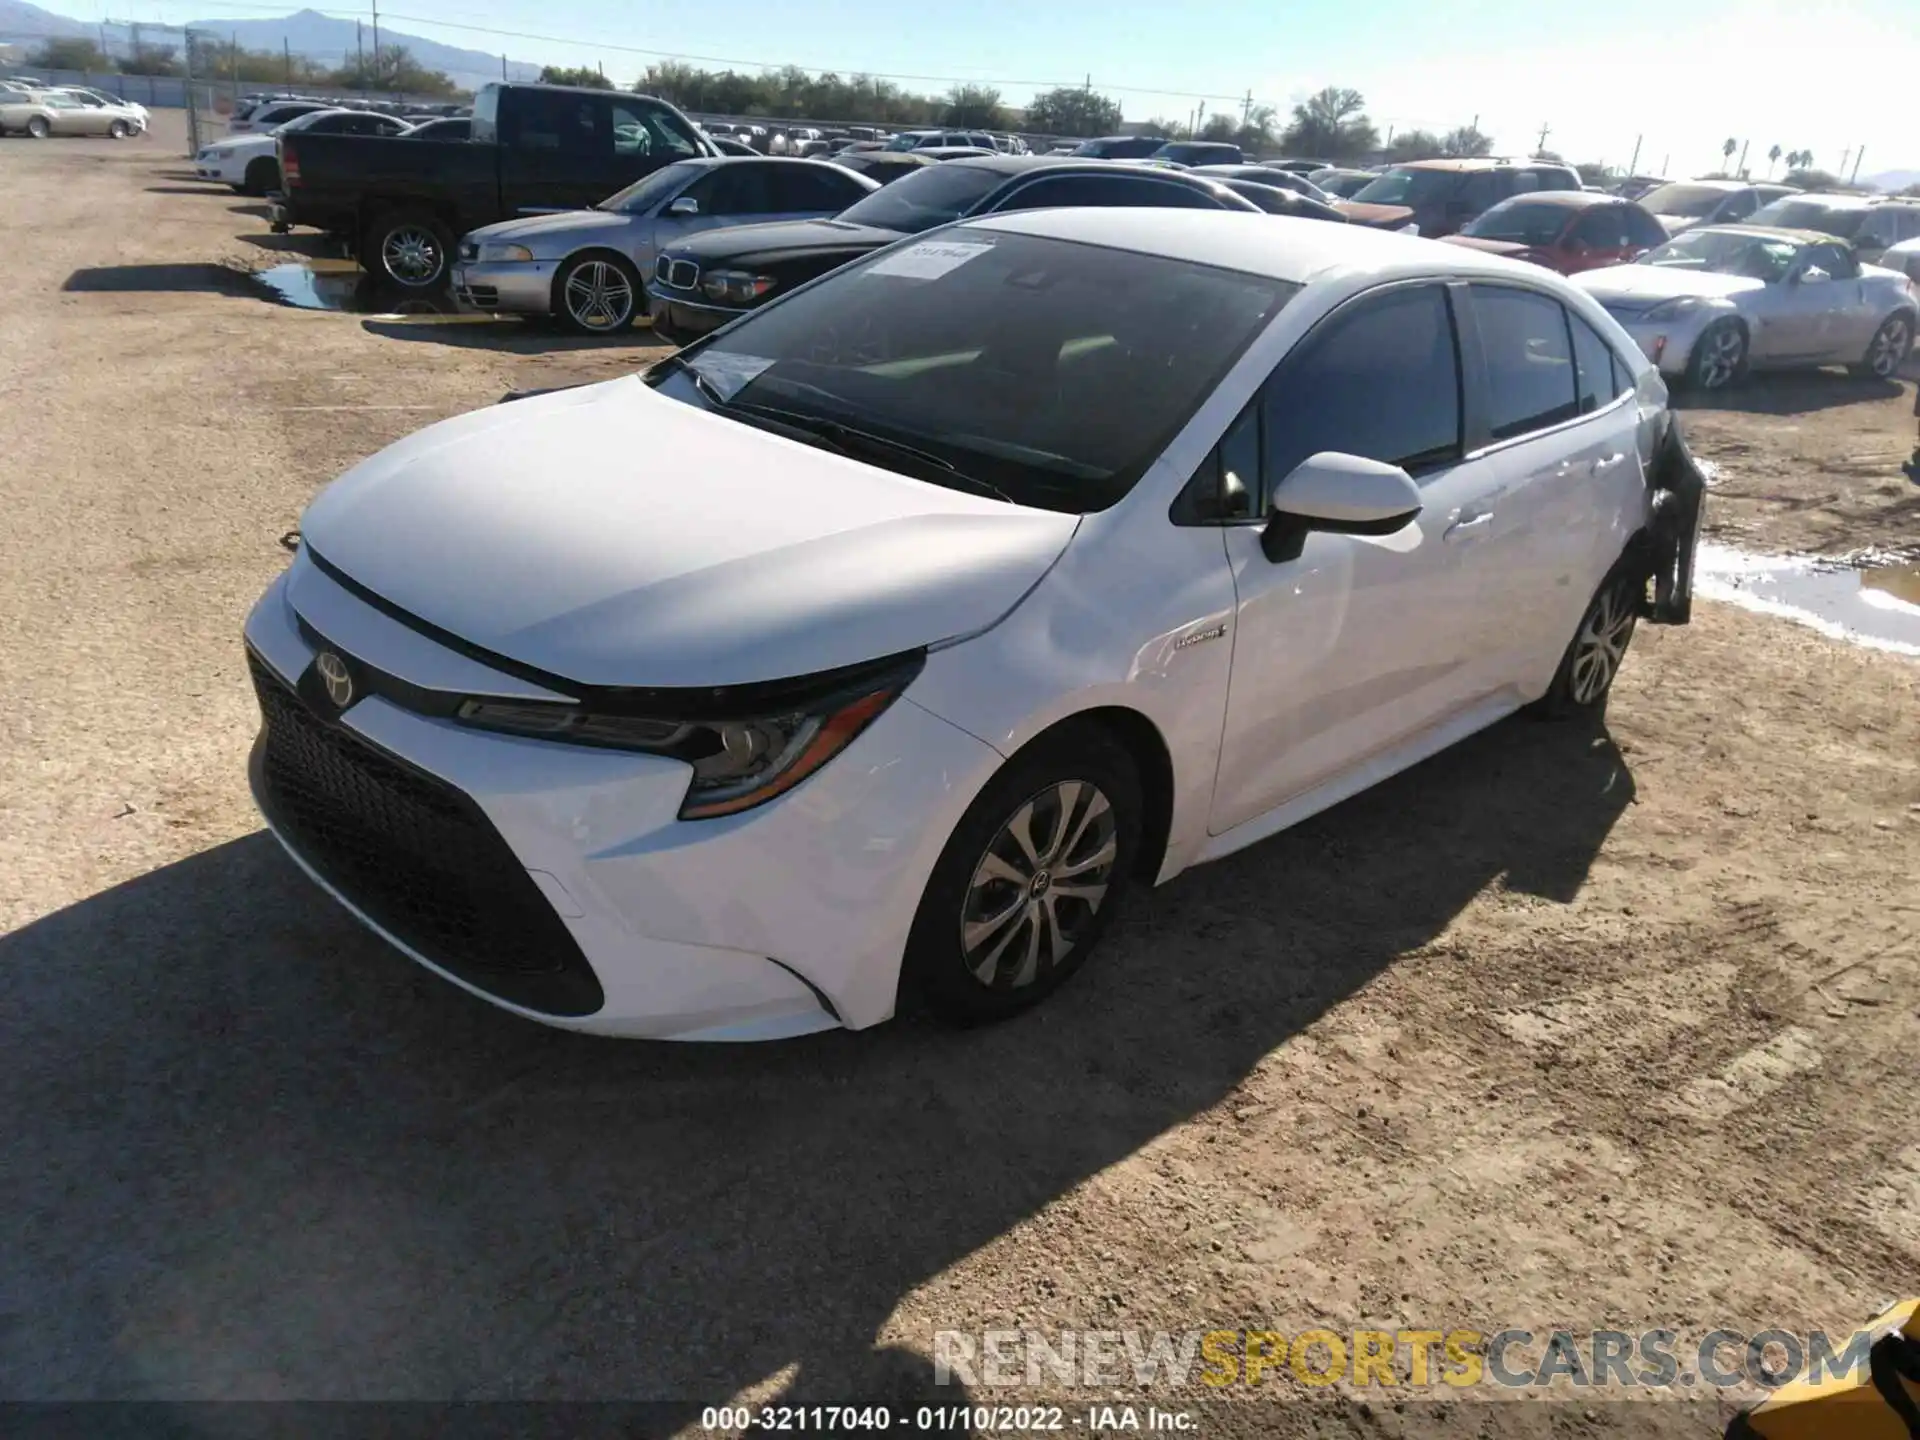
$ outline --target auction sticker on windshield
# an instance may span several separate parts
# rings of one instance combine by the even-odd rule
[[[929,279],[938,278],[993,248],[991,243],[956,241],[921,241],[876,261],[866,272],[871,275],[890,275],[908,278]]]
[[[700,354],[693,363],[699,375],[708,380],[724,399],[730,400],[774,363],[773,359],[709,350]]]

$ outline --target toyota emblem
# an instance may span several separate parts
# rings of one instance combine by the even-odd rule
[[[329,699],[337,709],[345,710],[354,700],[354,687],[352,677],[344,660],[332,651],[323,651],[318,655],[315,664]]]

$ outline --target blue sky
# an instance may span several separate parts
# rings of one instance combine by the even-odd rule
[[[1640,138],[1640,168],[1687,175],[1718,166],[1725,137],[1753,142],[1748,166],[1762,174],[1768,147],[1809,148],[1827,169],[1864,143],[1862,175],[1920,167],[1920,4],[1915,0],[1698,0],[1605,0],[1565,8],[1512,0],[1275,4],[1190,0],[1178,5],[1137,0],[953,0],[936,5],[889,0],[648,0],[642,6],[603,0],[398,0],[381,14],[394,28],[537,62],[605,64],[608,74],[629,83],[649,57],[614,47],[926,78],[901,83],[936,93],[958,79],[997,83],[1010,103],[1022,103],[1041,85],[1085,79],[1122,102],[1127,118],[1186,118],[1203,99],[1210,113],[1247,94],[1282,111],[1326,83],[1361,89],[1379,127],[1444,129],[1479,118],[1502,152],[1531,150],[1544,123],[1552,127],[1547,146],[1575,159],[1625,165]],[[199,15],[277,15],[299,7],[167,0],[103,0],[106,14],[177,22]],[[557,42],[487,36],[459,24],[565,37]],[[360,9],[314,4],[326,13],[354,17]]]

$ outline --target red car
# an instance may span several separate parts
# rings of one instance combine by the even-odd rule
[[[1658,221],[1639,204],[1616,196],[1588,191],[1545,191],[1514,196],[1490,208],[1442,243],[1453,243],[1536,263],[1564,274],[1630,262],[1670,238]]]

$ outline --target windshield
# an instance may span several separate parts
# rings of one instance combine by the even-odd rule
[[[1860,228],[1869,212],[1866,207],[1840,207],[1802,199],[1780,199],[1762,207],[1751,218],[1748,223],[1814,231],[1850,240]]]
[[[1703,217],[1713,212],[1728,196],[1730,192],[1708,186],[1681,184],[1666,184],[1658,187],[1640,197],[1640,203],[1653,213],[1692,218]]]
[[[1521,201],[1497,205],[1463,228],[1463,236],[1496,241],[1518,242],[1534,246],[1552,245],[1565,227],[1569,216],[1569,207],[1535,201]]]
[[[323,118],[349,114],[354,112],[327,109],[304,112],[278,125],[277,128],[281,133],[302,131],[310,128]]]
[[[761,406],[914,447],[943,464],[896,467],[952,488],[1002,494],[1017,503],[1076,514],[1104,509],[1128,491],[1258,333],[1300,287],[1285,282],[1168,258],[1039,237],[966,228],[887,249],[742,320],[686,354],[687,363],[744,412]]]
[[[837,217],[844,222],[914,234],[951,221],[966,213],[1008,178],[1002,172],[957,160],[939,163],[904,176],[852,205]]]
[[[1697,230],[1683,234],[1643,256],[1635,263],[1665,267],[1699,270],[1758,279],[1771,283],[1782,278],[1791,268],[1800,247],[1788,239],[1722,230]]]
[[[627,214],[636,214],[648,211],[704,170],[703,166],[688,162],[678,162],[655,171],[596,205],[597,209]]]
[[[1418,207],[1435,202],[1450,194],[1459,178],[1457,171],[1396,167],[1385,172],[1355,192],[1351,198],[1356,203],[1382,204]]]

